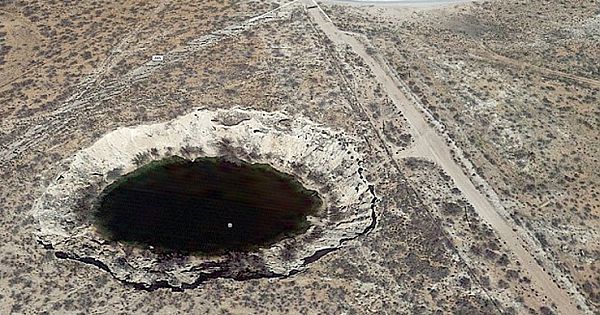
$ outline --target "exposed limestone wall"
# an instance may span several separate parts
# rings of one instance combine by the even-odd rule
[[[372,188],[361,173],[361,155],[355,148],[356,140],[341,133],[320,126],[302,117],[276,112],[250,111],[236,108],[229,110],[198,110],[169,122],[118,129],[104,136],[90,147],[82,150],[63,163],[65,171],[50,185],[34,206],[33,213],[40,225],[38,236],[42,243],[55,249],[58,256],[93,264],[108,271],[119,280],[147,289],[162,286],[180,288],[191,287],[207,279],[218,277],[241,279],[264,277],[284,277],[299,271],[325,253],[341,246],[344,241],[357,237],[372,227],[375,219],[373,210],[375,199]],[[103,240],[92,223],[91,203],[98,194],[121,175],[125,174],[148,162],[174,155],[190,159],[207,156],[229,156],[252,163],[268,163],[280,171],[294,175],[308,188],[320,192],[325,204],[321,212],[308,218],[311,226],[307,233],[283,240],[271,246],[249,253],[234,253],[217,257],[163,257],[150,250]]]

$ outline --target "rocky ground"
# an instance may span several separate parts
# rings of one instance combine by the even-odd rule
[[[383,54],[397,76],[405,81],[416,99],[443,125],[476,167],[476,171],[489,183],[516,224],[525,227],[555,264],[572,279],[597,311],[600,285],[598,274],[600,251],[598,188],[597,132],[600,76],[597,66],[600,24],[597,2],[583,1],[573,5],[560,2],[498,2],[490,1],[441,9],[429,8],[414,11],[403,9],[389,10],[383,15],[378,7],[351,8],[337,5],[328,6],[328,13],[342,29],[367,35],[375,51]],[[411,17],[397,22],[398,17]]]
[[[424,159],[406,158],[399,163],[390,157],[390,148],[400,152],[413,142],[405,121],[361,59],[349,49],[335,48],[309,18],[300,2],[279,1],[125,2],[121,4],[84,3],[76,6],[60,3],[12,1],[0,3],[0,48],[0,104],[0,214],[0,313],[30,314],[147,313],[267,314],[464,313],[550,313],[553,303],[538,295],[492,230],[481,221],[449,179],[436,165]],[[199,109],[235,108],[296,114],[328,129],[339,131],[357,141],[356,150],[364,156],[362,176],[373,186],[377,198],[376,225],[364,235],[347,242],[291,277],[238,280],[218,277],[181,292],[165,288],[147,291],[123,283],[98,266],[67,259],[39,243],[40,222],[33,217],[34,204],[62,171],[63,162],[119,127],[165,122]],[[556,33],[557,10],[544,13],[554,19],[541,19],[540,14],[483,3],[457,9],[404,14],[409,20],[369,20],[378,8],[327,7],[341,27],[369,35],[374,47],[382,51],[423,102],[445,125],[519,222],[538,235],[558,264],[574,278],[594,308],[598,295],[597,263],[597,177],[593,141],[597,139],[597,70],[589,64],[597,50],[581,48],[582,59],[572,58],[567,48],[557,66],[541,63],[551,47],[582,47],[590,44],[585,30],[597,30],[592,5],[563,7],[579,36],[566,32],[565,38],[531,50],[532,57],[522,57],[519,37],[510,31],[492,47],[480,48],[481,36],[498,32],[460,25],[455,21],[495,21],[489,15],[499,15],[498,29],[509,23],[509,9],[524,23],[551,21],[532,34],[542,42],[546,35]],[[165,61],[158,64],[149,60],[154,54],[164,54]],[[529,9],[541,4],[520,3]]]

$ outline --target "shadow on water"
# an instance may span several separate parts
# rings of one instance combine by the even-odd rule
[[[249,251],[261,246],[267,246],[284,238],[306,232],[309,226],[306,216],[315,213],[323,203],[316,192],[305,188],[293,176],[282,173],[265,164],[252,164],[241,161],[233,161],[217,158],[200,158],[192,161],[177,157],[172,157],[150,163],[124,176],[106,188],[97,200],[94,213],[97,226],[102,234],[109,239],[141,246],[153,246],[157,251],[202,254],[219,254],[231,251]]]

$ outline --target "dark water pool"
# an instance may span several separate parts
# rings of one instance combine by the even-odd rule
[[[315,191],[307,190],[293,177],[280,172],[267,165],[225,161],[217,158],[203,158],[193,161],[175,157],[151,163],[125,176],[105,189],[96,206],[95,217],[100,231],[112,240],[145,245],[151,245],[160,250],[194,253],[211,253],[236,250],[250,250],[262,245],[268,245],[285,237],[305,232],[308,227],[306,215],[313,213],[321,206],[321,200]]]

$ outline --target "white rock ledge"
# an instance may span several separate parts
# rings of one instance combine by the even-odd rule
[[[200,109],[168,122],[117,129],[104,136],[90,147],[82,150],[63,162],[64,171],[49,186],[33,207],[32,211],[40,226],[38,233],[40,242],[56,250],[57,256],[93,264],[108,271],[119,280],[147,289],[161,287],[184,288],[192,287],[207,279],[221,277],[240,279],[287,276],[307,267],[305,261],[313,261],[314,255],[340,247],[342,243],[363,234],[374,225],[373,211],[375,200],[372,189],[359,172],[362,156],[356,149],[357,139],[319,125],[301,116],[290,116],[280,112],[264,112],[236,108],[214,110]],[[164,257],[146,249],[104,240],[92,223],[92,201],[107,186],[123,175],[148,162],[175,155],[190,159],[201,157],[230,156],[252,163],[267,163],[282,172],[295,175],[306,188],[318,191],[324,202],[323,210],[308,219],[312,225],[307,232],[253,252],[237,253],[211,257],[198,256]]]

